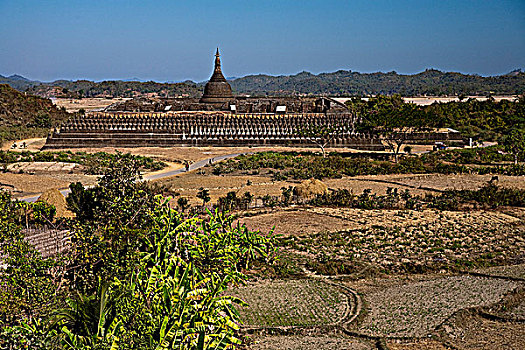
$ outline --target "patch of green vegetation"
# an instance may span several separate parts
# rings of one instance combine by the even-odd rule
[[[72,114],[67,113],[64,109],[57,108],[49,99],[22,93],[5,84],[0,84],[0,143],[10,140],[15,140],[23,138],[38,137],[46,136],[50,128],[68,119]]]
[[[212,171],[215,175],[231,173],[235,171],[249,171],[267,169],[274,179],[280,180],[289,178],[299,180],[314,178],[318,179],[329,178],[339,178],[346,176],[401,174],[422,174],[429,173],[452,174],[474,173],[483,174],[525,175],[525,165],[492,166],[472,167],[461,164],[455,164],[439,160],[441,153],[436,156],[431,155],[419,156],[404,156],[396,163],[385,161],[372,160],[365,158],[346,158],[336,153],[331,154],[325,158],[310,152],[261,152],[256,154],[242,155],[215,165]]]
[[[103,152],[90,153],[84,152],[58,151],[50,151],[40,152],[24,151],[20,152],[0,151],[0,162],[6,165],[17,162],[55,162],[76,163],[86,166],[86,173],[91,174],[102,174],[105,170],[122,155],[120,153],[114,154]],[[167,166],[164,162],[156,160],[150,157],[127,154],[126,156],[132,158],[141,169],[154,171],[163,169]]]
[[[247,281],[245,273],[254,262],[272,265],[276,251],[273,236],[251,231],[241,225],[233,225],[233,217],[217,212],[209,212],[205,215],[188,217],[169,207],[168,199],[156,194],[155,189],[140,179],[140,160],[130,155],[117,154],[104,160],[107,164],[97,186],[86,189],[79,183],[71,185],[72,192],[67,198],[68,208],[75,213],[75,218],[61,222],[68,231],[70,246],[66,255],[44,259],[24,238],[21,227],[35,227],[45,219],[51,224],[53,209],[43,203],[29,204],[14,201],[7,192],[0,191],[0,255],[6,267],[0,269],[0,348],[19,349],[155,349],[215,349],[234,348],[241,341],[235,337],[240,319],[235,306],[245,304],[236,297],[224,293],[229,286]]]
[[[458,164],[492,164],[497,163],[510,162],[514,160],[512,154],[505,153],[502,146],[489,146],[491,147],[472,148],[460,149],[444,150],[427,154],[421,156],[424,162],[448,162]]]

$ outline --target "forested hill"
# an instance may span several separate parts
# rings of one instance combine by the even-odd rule
[[[404,96],[430,95],[434,96],[449,95],[486,95],[493,94],[512,95],[525,93],[525,73],[519,70],[504,75],[487,77],[450,72],[445,72],[431,69],[414,75],[402,75],[395,72],[383,73],[361,73],[342,70],[331,73],[323,73],[316,75],[306,72],[286,76],[252,75],[229,80],[236,94],[260,95],[321,94],[334,96],[391,94],[400,94]],[[32,81],[17,75],[7,77],[0,76],[0,83],[6,83],[19,90],[46,97],[137,97],[141,96],[152,97],[197,97],[202,94],[204,83],[196,83],[189,81],[178,83],[167,83],[127,81],[112,81],[94,82],[86,80],[71,81],[63,80],[47,83]]]
[[[44,127],[49,127],[67,119],[70,115],[63,109],[59,109],[53,104],[51,100],[28,94],[27,95],[16,90],[5,84],[0,84],[0,126],[22,126],[29,127],[33,126]],[[46,121],[37,119],[40,117],[47,119]]]
[[[45,97],[66,97],[70,98],[89,97],[135,97],[152,95],[150,97],[196,97],[202,95],[203,87],[191,81],[176,83],[162,83],[150,81],[146,82],[132,81],[109,81],[95,82],[87,80],[79,80],[75,81],[65,80],[59,80],[52,82],[47,82],[33,81],[18,75],[14,75],[6,77],[0,75],[0,84],[7,84],[20,91],[27,92],[34,95]]]
[[[51,100],[28,94],[22,93],[5,84],[0,84],[0,142],[27,137],[42,136],[46,136],[50,128],[69,118],[70,114],[63,109],[59,109],[53,104]]]
[[[399,94],[406,96],[430,95],[434,96],[449,95],[525,94],[525,73],[518,70],[505,75],[488,77],[449,72],[441,72],[437,70],[427,70],[421,73],[413,75],[402,75],[395,72],[383,73],[361,73],[341,70],[333,73],[323,73],[316,75],[307,72],[303,72],[296,75],[286,76],[253,75],[236,79],[230,82],[234,91],[252,94],[286,95],[291,93],[341,95],[373,95],[382,94],[386,95]]]

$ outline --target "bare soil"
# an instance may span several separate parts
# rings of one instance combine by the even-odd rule
[[[59,173],[37,174],[34,175],[26,174],[0,173],[0,188],[3,188],[11,192],[16,197],[23,197],[41,193],[50,189],[63,189],[68,187],[70,183],[79,181],[85,185],[90,185],[96,183],[96,177],[79,174],[70,174],[57,172]]]
[[[243,299],[249,305],[237,307],[245,326],[261,327],[327,325],[339,323],[347,316],[351,309],[351,298],[341,289],[317,280],[302,279],[300,280],[277,280],[273,281],[265,280],[232,289],[227,293]]]
[[[482,269],[478,269],[474,271],[485,274],[493,276],[504,277],[517,278],[525,280],[525,264],[516,264],[518,265],[498,266]],[[524,250],[522,253],[525,254]]]
[[[387,188],[398,188],[401,190],[409,189],[412,194],[424,195],[426,193],[433,193],[432,188],[438,191],[451,190],[475,190],[481,188],[491,180],[492,175],[460,174],[455,175],[433,174],[420,174],[416,175],[408,174],[402,174],[400,175],[373,175],[353,177],[344,177],[340,179],[326,179],[322,181],[327,184],[329,188],[336,189],[346,189],[351,190],[356,194],[360,194],[366,189],[371,189],[373,193],[384,194]],[[499,175],[498,186],[525,189],[525,176],[511,176]]]
[[[253,344],[249,346],[249,350],[294,350],[298,349],[307,350],[332,350],[336,349],[341,350],[364,350],[375,349],[375,346],[364,340],[354,338],[339,336],[331,336],[327,335],[323,336],[314,336],[294,335],[290,336],[280,335],[274,335],[272,336],[265,336],[256,339]]]
[[[359,332],[370,335],[377,336],[404,337],[423,337],[431,335],[437,326],[438,326],[459,310],[472,307],[485,306],[498,302],[504,295],[523,284],[518,282],[481,277],[467,276],[452,276],[398,285],[365,294],[364,298],[369,305],[367,315],[358,328]]]
[[[275,233],[286,235],[302,235],[311,233],[315,233],[323,231],[333,231],[344,230],[353,228],[352,223],[347,220],[316,213],[310,210],[281,210],[273,212],[251,217],[240,218],[240,222],[244,224],[252,230],[260,230],[263,232],[267,232],[275,226]]]
[[[389,349],[392,350],[419,350],[423,349],[428,350],[446,350],[453,349],[443,344],[438,341],[431,339],[413,339],[411,340],[389,340],[386,342]]]
[[[487,319],[473,313],[465,316],[463,312],[451,318],[443,325],[441,333],[442,339],[457,348],[462,349],[513,350],[525,348],[525,323],[511,322],[503,322]]]
[[[29,139],[25,139],[14,142],[13,141],[5,142],[0,145],[2,150],[7,151],[7,150],[16,151],[20,152],[29,150],[30,151],[39,151],[44,145],[47,139],[43,138],[31,138]],[[12,149],[12,145],[16,143],[17,147]],[[27,147],[23,147],[23,143],[25,143]]]
[[[426,210],[422,211],[408,210],[371,210],[347,208],[318,207],[320,208],[304,208],[277,210],[267,213],[242,218],[241,222],[253,229],[259,228],[264,231],[276,226],[276,232],[291,235],[299,235],[324,231],[333,232],[351,229],[355,230],[368,229],[374,227],[388,227],[386,228],[432,225],[439,229],[444,226],[461,222],[468,224],[483,226],[489,226],[513,224],[519,223],[520,219],[504,213],[495,211],[471,211],[467,212]]]
[[[56,98],[52,100],[55,105],[59,107],[65,107],[67,112],[78,112],[80,108],[86,111],[90,111],[96,109],[104,108],[114,103],[120,103],[124,101],[131,99],[129,98],[111,98],[113,99],[105,98],[86,98],[78,99],[60,98]]]

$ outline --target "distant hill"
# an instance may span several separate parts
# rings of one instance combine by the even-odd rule
[[[394,72],[362,73],[344,70],[316,75],[308,72],[302,72],[295,75],[272,76],[268,75],[252,75],[239,78],[228,78],[235,93],[255,95],[278,95],[303,94],[341,96],[357,95],[398,94],[405,96],[416,96],[429,95],[433,96],[452,95],[482,95],[497,94],[512,95],[525,93],[525,73],[518,69],[504,75],[485,77],[452,72],[443,72],[433,69],[429,69],[423,72],[412,75],[405,75]],[[17,75],[7,77],[0,76],[0,83],[6,83],[19,90],[45,97],[122,97],[199,97],[202,93],[205,83],[197,83],[190,81],[167,83],[132,81],[108,81],[96,82],[85,80],[72,81],[60,80],[48,83],[33,81]]]
[[[41,136],[45,136],[50,128],[69,118],[71,115],[64,110],[56,107],[51,100],[19,92],[6,84],[0,84],[0,141],[7,140],[11,140],[26,137]]]
[[[18,75],[15,74],[8,77],[3,77],[5,76],[0,75],[0,84],[7,84],[16,89],[20,91],[23,91],[29,87],[32,86],[40,84],[40,82],[36,81],[32,81],[22,76]]]
[[[255,95],[287,95],[292,93],[305,94],[326,94],[334,96],[349,95],[372,95],[383,94],[387,95],[398,94],[405,96],[431,95],[435,96],[446,95],[459,95],[520,94],[525,93],[525,73],[518,70],[502,76],[486,77],[449,72],[443,72],[436,70],[430,69],[421,73],[410,75],[402,75],[395,72],[383,73],[361,73],[342,70],[331,73],[323,73],[316,75],[306,72],[285,76],[252,75],[230,81],[232,88],[237,92]]]
[[[58,80],[51,82],[32,81],[19,75],[14,75],[6,77],[0,75],[0,84],[7,84],[20,91],[26,92],[43,97],[65,97],[69,98],[88,97],[140,97],[144,96],[153,97],[177,97],[181,96],[196,97],[202,95],[203,87],[193,82],[189,81],[178,83],[161,83],[150,81],[147,82],[130,80],[124,81],[109,81],[95,82],[87,80],[79,80],[75,81],[65,80]]]

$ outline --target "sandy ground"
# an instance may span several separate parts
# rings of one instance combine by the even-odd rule
[[[155,157],[169,161],[181,161],[188,160],[193,162],[221,155],[252,152],[275,151],[283,152],[290,151],[305,151],[320,152],[319,148],[306,148],[284,147],[161,147],[148,147],[126,148],[104,147],[100,148],[83,148],[61,149],[62,150],[69,150],[73,152],[80,151],[92,153],[101,151],[111,153],[118,151],[124,153],[129,153],[139,155]],[[347,148],[339,148],[335,149],[327,149],[327,152],[333,151],[344,152],[359,152],[358,150]]]
[[[92,185],[96,183],[96,177],[79,174],[56,173],[40,174],[36,175],[24,174],[0,173],[0,188],[3,188],[11,192],[17,198],[29,196],[44,192],[49,189],[64,189],[68,187],[71,182],[80,182],[86,185]]]
[[[39,151],[44,145],[47,139],[43,138],[31,138],[29,139],[25,139],[14,142],[13,141],[5,142],[1,145],[1,149],[5,151],[9,150],[13,151],[17,151],[20,152],[29,150],[30,151]],[[12,148],[12,146],[15,142],[17,146],[17,148]],[[21,147],[25,141],[26,145],[26,148]]]
[[[58,98],[52,99],[53,103],[59,107],[65,107],[68,112],[78,112],[78,110],[82,108],[86,111],[89,111],[97,109],[104,108],[114,103],[118,103],[123,102],[131,98],[115,98],[111,99],[103,98],[84,98],[80,99]]]

